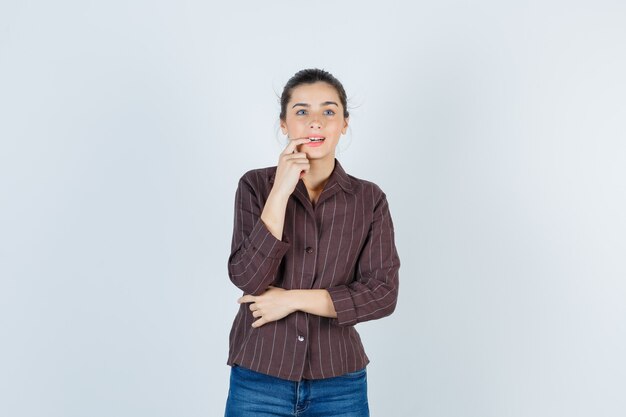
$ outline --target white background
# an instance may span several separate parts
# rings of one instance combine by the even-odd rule
[[[376,182],[388,195],[401,259],[401,294],[396,312],[386,319],[357,325],[370,358],[369,393],[373,417],[626,416],[626,133],[626,4],[622,1],[433,1],[429,2],[291,1],[210,2],[206,1],[2,1],[0,10],[0,415],[9,417],[179,417],[222,416],[228,386],[227,341],[239,294],[227,277],[234,193],[239,177],[249,169],[274,165],[283,146],[278,126],[278,95],[288,78],[301,68],[322,67],[342,80],[349,95],[352,127],[340,144],[339,158],[349,174]]]

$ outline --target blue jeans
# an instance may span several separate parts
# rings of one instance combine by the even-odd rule
[[[312,380],[304,379],[298,382],[291,381],[259,373],[236,365],[231,368],[230,385],[226,406],[225,417],[342,417],[369,417],[369,411],[367,393],[366,369],[331,378]]]

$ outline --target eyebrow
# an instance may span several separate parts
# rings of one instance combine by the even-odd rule
[[[334,105],[338,107],[339,107],[337,103],[332,101],[326,101],[320,104],[323,106],[328,105]],[[294,108],[297,106],[310,107],[311,107],[311,105],[307,103],[296,103],[291,107]]]

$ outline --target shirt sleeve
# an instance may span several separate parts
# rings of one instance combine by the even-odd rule
[[[375,207],[373,219],[366,241],[357,262],[356,275],[354,281],[349,284],[327,288],[337,313],[336,323],[340,326],[347,326],[388,316],[395,310],[398,294],[400,261],[395,245],[393,224],[385,194],[383,193]]]
[[[263,293],[275,278],[281,261],[290,246],[289,242],[277,239],[267,228],[260,218],[263,204],[259,200],[258,193],[244,175],[239,182],[235,197],[233,237],[232,235],[231,253],[228,260],[228,271],[231,282],[247,294],[256,295]]]

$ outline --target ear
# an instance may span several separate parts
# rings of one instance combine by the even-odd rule
[[[283,135],[287,135],[288,134],[288,130],[286,124],[287,123],[283,120],[281,120],[280,123],[280,127],[283,134]]]
[[[349,121],[349,117],[348,117],[344,119],[344,127],[342,129],[342,135],[345,135],[348,127]]]

